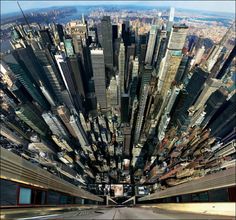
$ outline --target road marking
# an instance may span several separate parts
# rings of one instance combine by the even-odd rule
[[[51,214],[53,215],[40,216],[30,217],[24,218],[20,218],[16,220],[25,220],[32,219],[36,219],[41,218],[39,219],[45,218],[59,216],[58,214]]]
[[[115,213],[112,219],[113,220],[115,219],[115,217],[117,210],[115,210]]]

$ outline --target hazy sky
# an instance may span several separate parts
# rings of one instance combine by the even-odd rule
[[[182,1],[139,1],[97,1],[68,1],[64,0],[66,1],[19,1],[23,10],[31,9],[36,8],[44,8],[54,6],[60,6],[69,5],[67,6],[76,5],[106,5],[111,4],[126,5],[124,4],[155,6],[153,7],[164,6],[173,6],[177,8],[190,9],[202,10],[207,11],[224,12],[228,12],[235,13],[235,1],[203,1],[205,0],[199,1],[186,1],[188,0]],[[3,1],[5,0],[1,1],[1,14],[5,14],[7,13],[19,11],[16,1]]]

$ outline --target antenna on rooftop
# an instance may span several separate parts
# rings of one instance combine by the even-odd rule
[[[20,9],[25,20],[25,21],[31,31],[31,28],[24,13],[18,1],[17,2],[18,6]]]

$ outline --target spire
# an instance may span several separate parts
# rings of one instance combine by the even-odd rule
[[[82,12],[82,23],[85,24],[84,14]]]
[[[222,38],[219,44],[222,45],[223,45],[227,42],[229,38],[232,33],[232,31],[235,25],[235,20],[230,27]]]
[[[25,15],[18,1],[17,2],[18,6],[20,9],[25,20],[25,21],[31,31],[31,28]]]

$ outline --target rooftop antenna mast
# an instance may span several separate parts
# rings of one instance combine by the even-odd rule
[[[25,21],[31,31],[31,28],[25,15],[18,1],[17,2],[18,6],[20,9],[25,20]]]

